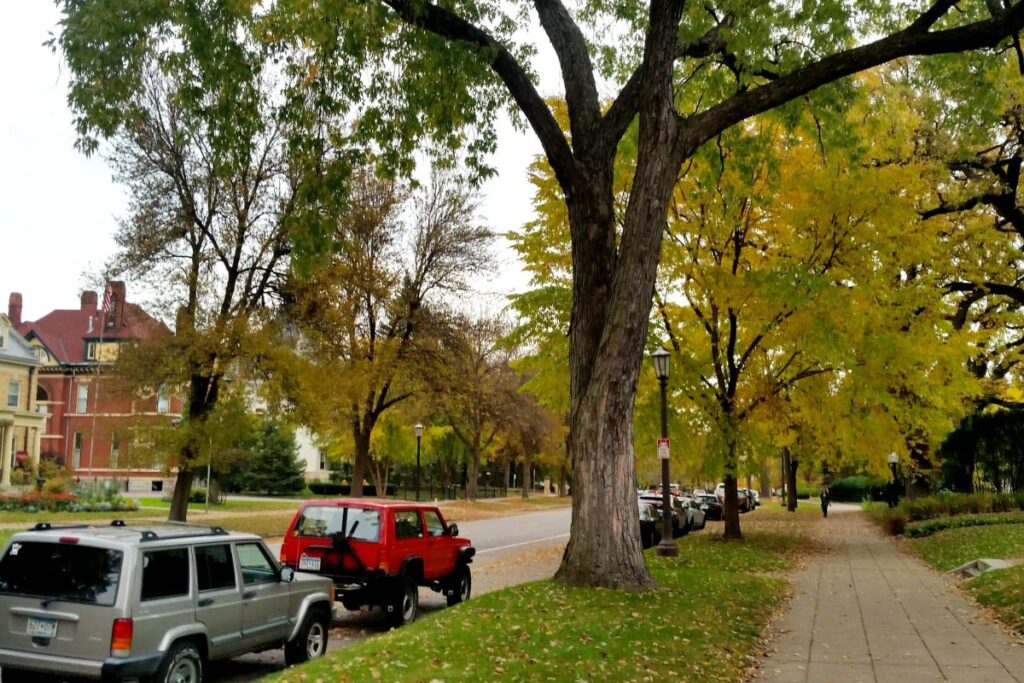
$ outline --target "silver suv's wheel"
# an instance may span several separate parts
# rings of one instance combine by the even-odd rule
[[[295,639],[287,643],[285,647],[285,661],[289,665],[305,662],[323,656],[327,651],[330,623],[330,618],[328,613],[318,609],[311,612],[307,615]]]
[[[154,679],[157,683],[201,683],[203,679],[203,661],[202,656],[197,647],[192,642],[178,642],[168,652]]]

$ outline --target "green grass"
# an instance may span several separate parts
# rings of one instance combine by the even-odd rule
[[[492,592],[455,608],[429,614],[413,624],[331,654],[321,660],[276,674],[271,680],[282,682],[315,681],[478,681],[482,680],[537,681],[613,680],[618,681],[685,680],[741,681],[766,623],[783,598],[787,586],[782,579],[766,576],[764,572],[789,568],[802,540],[796,533],[750,530],[744,542],[723,541],[714,534],[691,535],[682,546],[684,558],[665,560],[648,551],[648,561],[659,588],[643,593],[565,587],[548,580]]]
[[[299,507],[299,503],[287,501],[282,501],[270,499],[257,501],[253,500],[237,500],[229,497],[223,504],[210,504],[210,513],[229,511],[256,511],[261,512],[271,510],[295,510]],[[138,498],[139,505],[144,507],[170,509],[170,501],[155,497]],[[205,511],[205,502],[189,503],[189,511]]]
[[[24,523],[29,525],[44,521],[49,522],[58,521],[63,522],[120,519],[129,519],[159,516],[160,512],[149,510],[137,510],[132,511],[60,512],[38,512],[34,513],[19,511],[6,511],[0,514],[0,523]]]
[[[951,529],[922,538],[913,539],[911,543],[924,560],[937,569],[945,571],[977,558],[1010,558],[1024,555],[1024,525],[1016,524],[986,526]]]
[[[1024,564],[1006,569],[989,572],[968,582],[965,587],[980,603],[995,610],[1000,619],[1017,632],[1024,633]]]

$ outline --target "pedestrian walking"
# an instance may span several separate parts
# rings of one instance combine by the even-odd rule
[[[821,490],[820,496],[820,500],[823,517],[827,518],[828,514],[828,508],[831,504],[830,493],[828,485],[824,485]]]

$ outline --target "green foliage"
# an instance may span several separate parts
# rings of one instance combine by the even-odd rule
[[[866,502],[862,504],[870,519],[876,523],[885,533],[892,536],[896,536],[904,534],[907,526],[907,516],[905,510],[899,507],[894,508],[890,508],[884,503],[874,503]]]
[[[266,421],[255,442],[252,453],[237,477],[237,484],[245,491],[273,495],[299,492],[305,488],[304,463],[299,459],[293,432],[272,421]]]
[[[865,509],[871,518],[891,535],[899,535],[904,533],[910,523],[925,520],[962,515],[971,515],[1010,512],[1024,509],[1024,494],[998,494],[988,493],[968,494],[943,493],[935,495],[912,499],[903,498],[896,507],[891,509],[884,503],[865,503]],[[978,525],[966,520],[964,522],[950,521],[948,527],[939,522],[935,528],[939,529]],[[919,531],[910,535],[928,535],[929,531]],[[999,523],[999,517],[993,517],[994,523]]]
[[[911,538],[921,538],[933,535],[941,531],[970,527],[1011,524],[1024,524],[1024,514],[1016,513],[1006,513],[1000,514],[993,513],[980,516],[958,516],[935,519],[920,523],[910,525],[906,532],[907,536]]]
[[[864,475],[856,475],[837,480],[829,485],[831,500],[838,502],[860,502],[873,498],[880,499],[884,490],[884,483]]]
[[[946,439],[939,449],[945,485],[957,491],[970,492],[978,488],[989,488],[995,490],[1009,489],[1024,492],[1024,451],[1019,447],[1024,440],[1024,408],[1016,407],[1011,409],[998,409],[980,410],[964,419],[960,424]]]

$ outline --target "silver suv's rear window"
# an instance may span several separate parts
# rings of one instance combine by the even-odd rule
[[[121,551],[76,544],[28,541],[12,543],[0,561],[0,593],[5,594],[109,606],[115,603],[121,571],[123,556]]]
[[[354,507],[322,506],[309,506],[304,508],[296,525],[298,535],[308,537],[325,537],[340,533],[344,530],[346,535],[353,540],[375,542],[379,541],[380,525],[380,514],[379,510]]]

